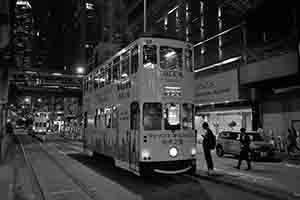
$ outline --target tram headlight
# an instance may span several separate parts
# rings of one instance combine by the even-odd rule
[[[148,159],[150,157],[150,153],[149,150],[145,149],[141,151],[143,152],[141,154],[143,159]]]
[[[173,147],[169,149],[169,155],[172,157],[176,157],[178,155],[178,151],[177,148]]]
[[[195,147],[194,146],[191,150],[191,155],[194,156],[195,156],[197,152]]]

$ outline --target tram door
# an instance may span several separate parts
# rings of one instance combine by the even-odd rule
[[[138,156],[139,148],[138,150],[139,144],[139,138],[140,114],[140,110],[138,102],[132,102],[130,108],[130,124],[129,143],[129,165],[130,169],[135,170],[137,170],[138,162]]]

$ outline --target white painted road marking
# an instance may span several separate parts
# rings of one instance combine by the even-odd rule
[[[228,174],[233,176],[237,176],[241,178],[247,179],[249,178],[253,180],[254,181],[260,180],[267,181],[272,181],[273,179],[269,177],[267,177],[257,176],[241,172],[235,172],[227,171],[223,169],[215,169],[215,171],[224,172],[222,173]]]
[[[300,168],[300,165],[290,164],[285,164],[285,166],[295,168]]]
[[[63,190],[52,192],[50,193],[53,195],[58,195],[67,193],[71,193],[76,192],[76,191],[72,189],[70,190]]]

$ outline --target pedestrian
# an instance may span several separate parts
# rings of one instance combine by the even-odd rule
[[[287,143],[287,152],[289,157],[291,152],[295,153],[294,152],[294,149],[297,149],[299,152],[299,148],[297,146],[297,142],[296,137],[294,131],[291,131],[293,130],[289,128],[288,130]]]
[[[240,168],[242,161],[242,160],[246,160],[247,162],[248,167],[247,170],[251,170],[251,165],[250,146],[250,142],[251,142],[250,138],[248,134],[246,134],[246,130],[245,128],[241,128],[240,131],[240,144],[241,148],[239,158],[238,165],[234,168],[240,169]]]
[[[294,142],[293,140],[294,145],[294,149],[297,149],[299,152],[300,150],[297,143],[297,139],[298,135],[296,130],[292,124],[291,129],[293,136],[293,138]]]
[[[211,175],[214,169],[213,162],[211,154],[211,150],[214,149],[215,143],[215,137],[213,133],[209,127],[208,123],[206,122],[205,121],[202,125],[202,129],[203,128],[205,133],[202,135],[203,139],[203,146],[204,154],[207,165],[208,170],[208,174]]]

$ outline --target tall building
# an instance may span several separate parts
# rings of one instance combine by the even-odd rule
[[[126,16],[124,12],[125,8],[124,0],[88,0],[86,3],[87,14],[86,29],[86,42],[85,46],[87,51],[88,68],[89,71],[96,67],[100,63],[102,62],[126,44],[126,34],[124,34],[127,23]]]
[[[33,64],[34,55],[32,54],[33,50],[33,44],[35,35],[34,26],[34,22],[30,3],[28,1],[18,0],[17,2],[16,0],[15,11],[15,18],[13,27],[14,27],[13,31],[14,35],[14,48],[16,63],[17,67],[21,67],[25,69],[31,68]]]

